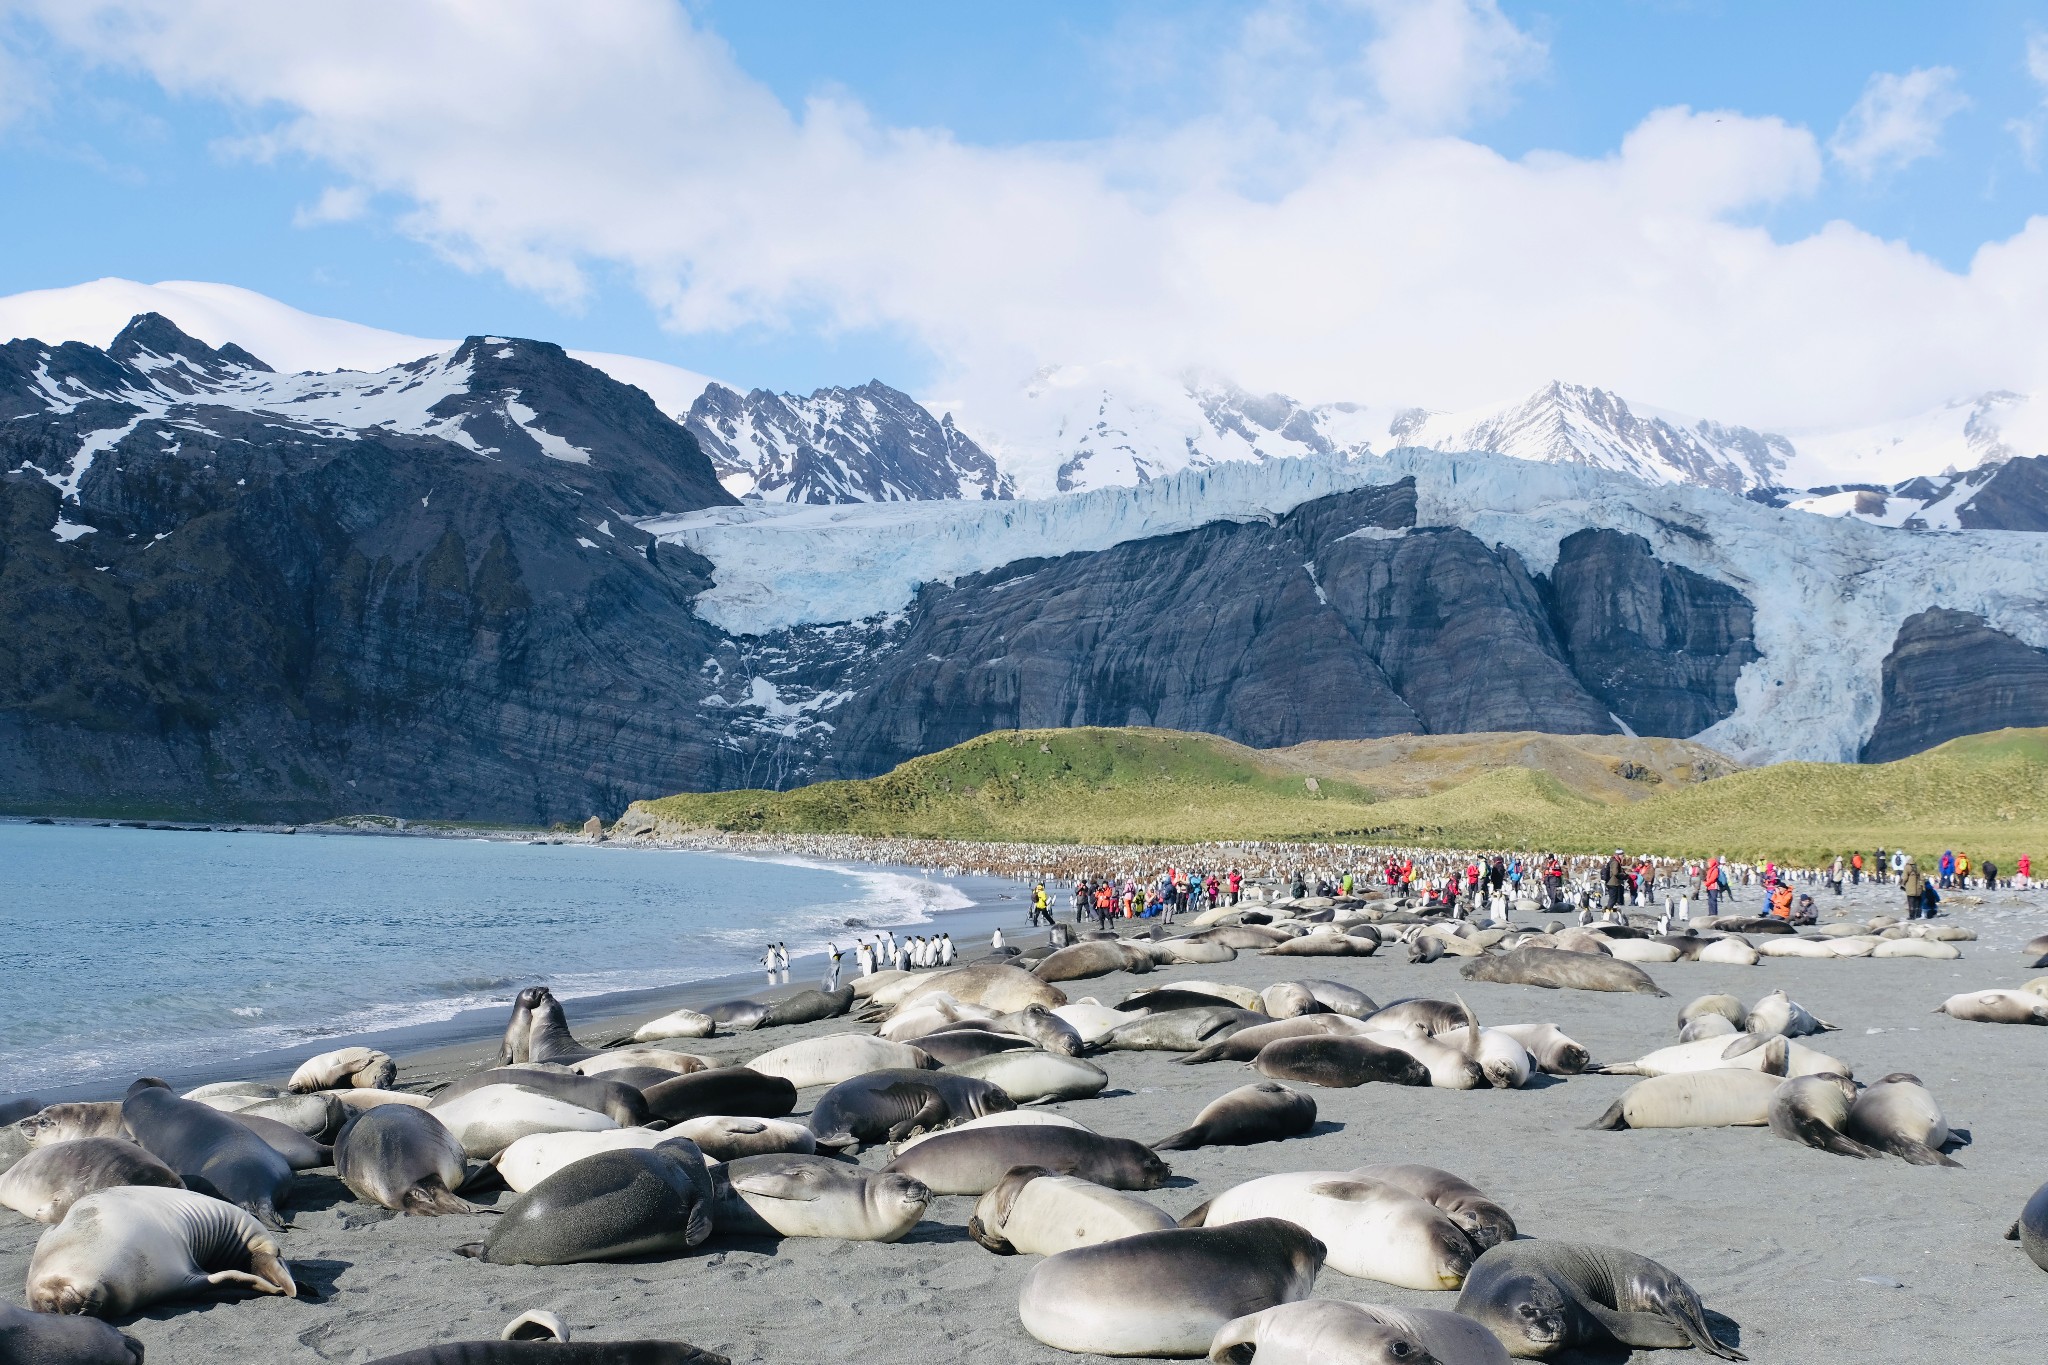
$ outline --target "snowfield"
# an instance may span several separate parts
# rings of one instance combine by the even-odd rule
[[[1032,501],[722,508],[640,522],[641,529],[711,560],[715,585],[697,601],[700,615],[730,633],[752,636],[788,627],[863,620],[904,610],[922,583],[948,581],[1029,558],[1099,550],[1127,541],[1180,532],[1208,523],[1273,518],[1315,498],[1414,477],[1418,493],[1418,526],[1463,528],[1482,541],[1516,550],[1534,573],[1549,571],[1564,537],[1593,526],[1642,536],[1660,558],[1736,588],[1753,603],[1759,660],[1743,671],[1735,713],[1694,738],[1748,762],[1794,759],[1853,761],[1880,714],[1881,666],[1904,619],[1935,606],[1970,612],[2033,646],[2048,648],[2048,536],[2001,532],[1899,531],[1845,518],[1816,517],[1682,484],[1655,485],[1585,465],[1535,463],[1498,455],[1404,449],[1374,458],[1313,457],[1203,467],[1141,485]]]

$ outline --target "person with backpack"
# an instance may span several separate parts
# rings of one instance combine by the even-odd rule
[[[1724,857],[1716,854],[1708,863],[1704,878],[1704,891],[1710,918],[1719,916],[1719,903],[1721,895],[1729,889]]]
[[[1606,865],[1604,877],[1607,908],[1616,910],[1622,906],[1627,892],[1628,876],[1623,850],[1618,847]]]
[[[1860,885],[1864,862],[1862,854],[1858,852],[1851,855],[1849,870],[1850,885]]]
[[[1900,874],[1900,889],[1903,896],[1907,919],[1917,919],[1921,917],[1922,892],[1926,885],[1927,880],[1919,870],[1915,859],[1906,858]]]

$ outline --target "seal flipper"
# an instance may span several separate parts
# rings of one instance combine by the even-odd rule
[[[1862,1159],[1879,1158],[1885,1154],[1860,1142],[1808,1115],[1798,1115],[1790,1124],[1793,1138],[1806,1146],[1829,1153]]]
[[[481,1240],[460,1245],[454,1249],[457,1255],[480,1260],[486,1260],[487,1244]]]
[[[438,1175],[429,1175],[407,1190],[402,1198],[403,1211],[409,1214],[432,1216],[490,1212],[469,1202],[447,1188]]]
[[[1177,1226],[1181,1228],[1191,1228],[1205,1226],[1206,1218],[1213,1200],[1209,1200],[1202,1203],[1178,1220]]]
[[[2004,1240],[2019,1241],[2021,1236],[2019,1220],[2016,1220],[2004,1235]]]
[[[1580,1305],[1618,1341],[1625,1345],[1649,1349],[1676,1349],[1691,1346],[1722,1360],[1747,1361],[1747,1354],[1719,1342],[1712,1334],[1699,1311],[1692,1305],[1662,1304],[1656,1312],[1622,1312],[1582,1299]]]
[[[1623,1099],[1617,1099],[1603,1114],[1585,1126],[1589,1129],[1616,1131],[1628,1129],[1629,1125],[1625,1117]]]
[[[1925,1144],[1903,1136],[1895,1136],[1888,1141],[1877,1145],[1882,1150],[1897,1156],[1911,1164],[1926,1166],[1942,1166],[1961,1169],[1963,1164],[1954,1160],[1939,1150]]]
[[[1172,1134],[1149,1145],[1155,1151],[1178,1150],[1193,1150],[1205,1145],[1203,1139],[1204,1125],[1195,1125]]]

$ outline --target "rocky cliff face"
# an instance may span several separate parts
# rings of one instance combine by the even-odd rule
[[[0,481],[0,791],[16,808],[181,810],[293,818],[348,809],[532,822],[580,818],[661,786],[725,781],[724,745],[672,709],[724,638],[689,613],[706,566],[683,551],[657,549],[628,519],[685,503],[729,502],[691,440],[641,395],[543,345],[484,338],[388,375],[274,376],[251,356],[209,349],[145,317],[107,351],[19,342],[0,351],[0,439],[6,474]]]
[[[1903,624],[1883,665],[1883,709],[1861,755],[1865,762],[1881,762],[1901,758],[1957,737],[2001,728],[2048,725],[2048,650],[2031,647],[2005,632],[1990,628],[1979,615],[1939,608],[1916,614]]]
[[[956,429],[950,415],[937,418],[901,391],[875,381],[861,387],[820,389],[807,398],[756,390],[745,395],[713,383],[693,404],[684,422],[732,493],[778,502],[837,503],[932,499],[1006,499],[1015,497],[1015,487],[983,449]]]

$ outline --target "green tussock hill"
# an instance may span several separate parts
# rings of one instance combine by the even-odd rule
[[[1854,849],[1902,846],[1929,855],[1951,847],[2010,867],[2018,851],[2048,857],[2048,730],[2010,730],[1963,738],[1904,760],[1880,765],[1789,763],[1741,770],[1711,751],[1663,740],[1632,743],[1666,747],[1636,751],[1615,737],[1547,737],[1533,750],[1528,736],[1434,736],[1426,748],[1403,736],[1413,752],[1311,745],[1264,752],[1208,736],[1145,728],[995,732],[864,781],[823,783],[780,793],[757,791],[686,794],[637,803],[622,826],[770,833],[816,833],[1062,843],[1153,843],[1222,840],[1344,840],[1367,843],[1597,852],[1620,846],[1640,852],[1813,860]]]

